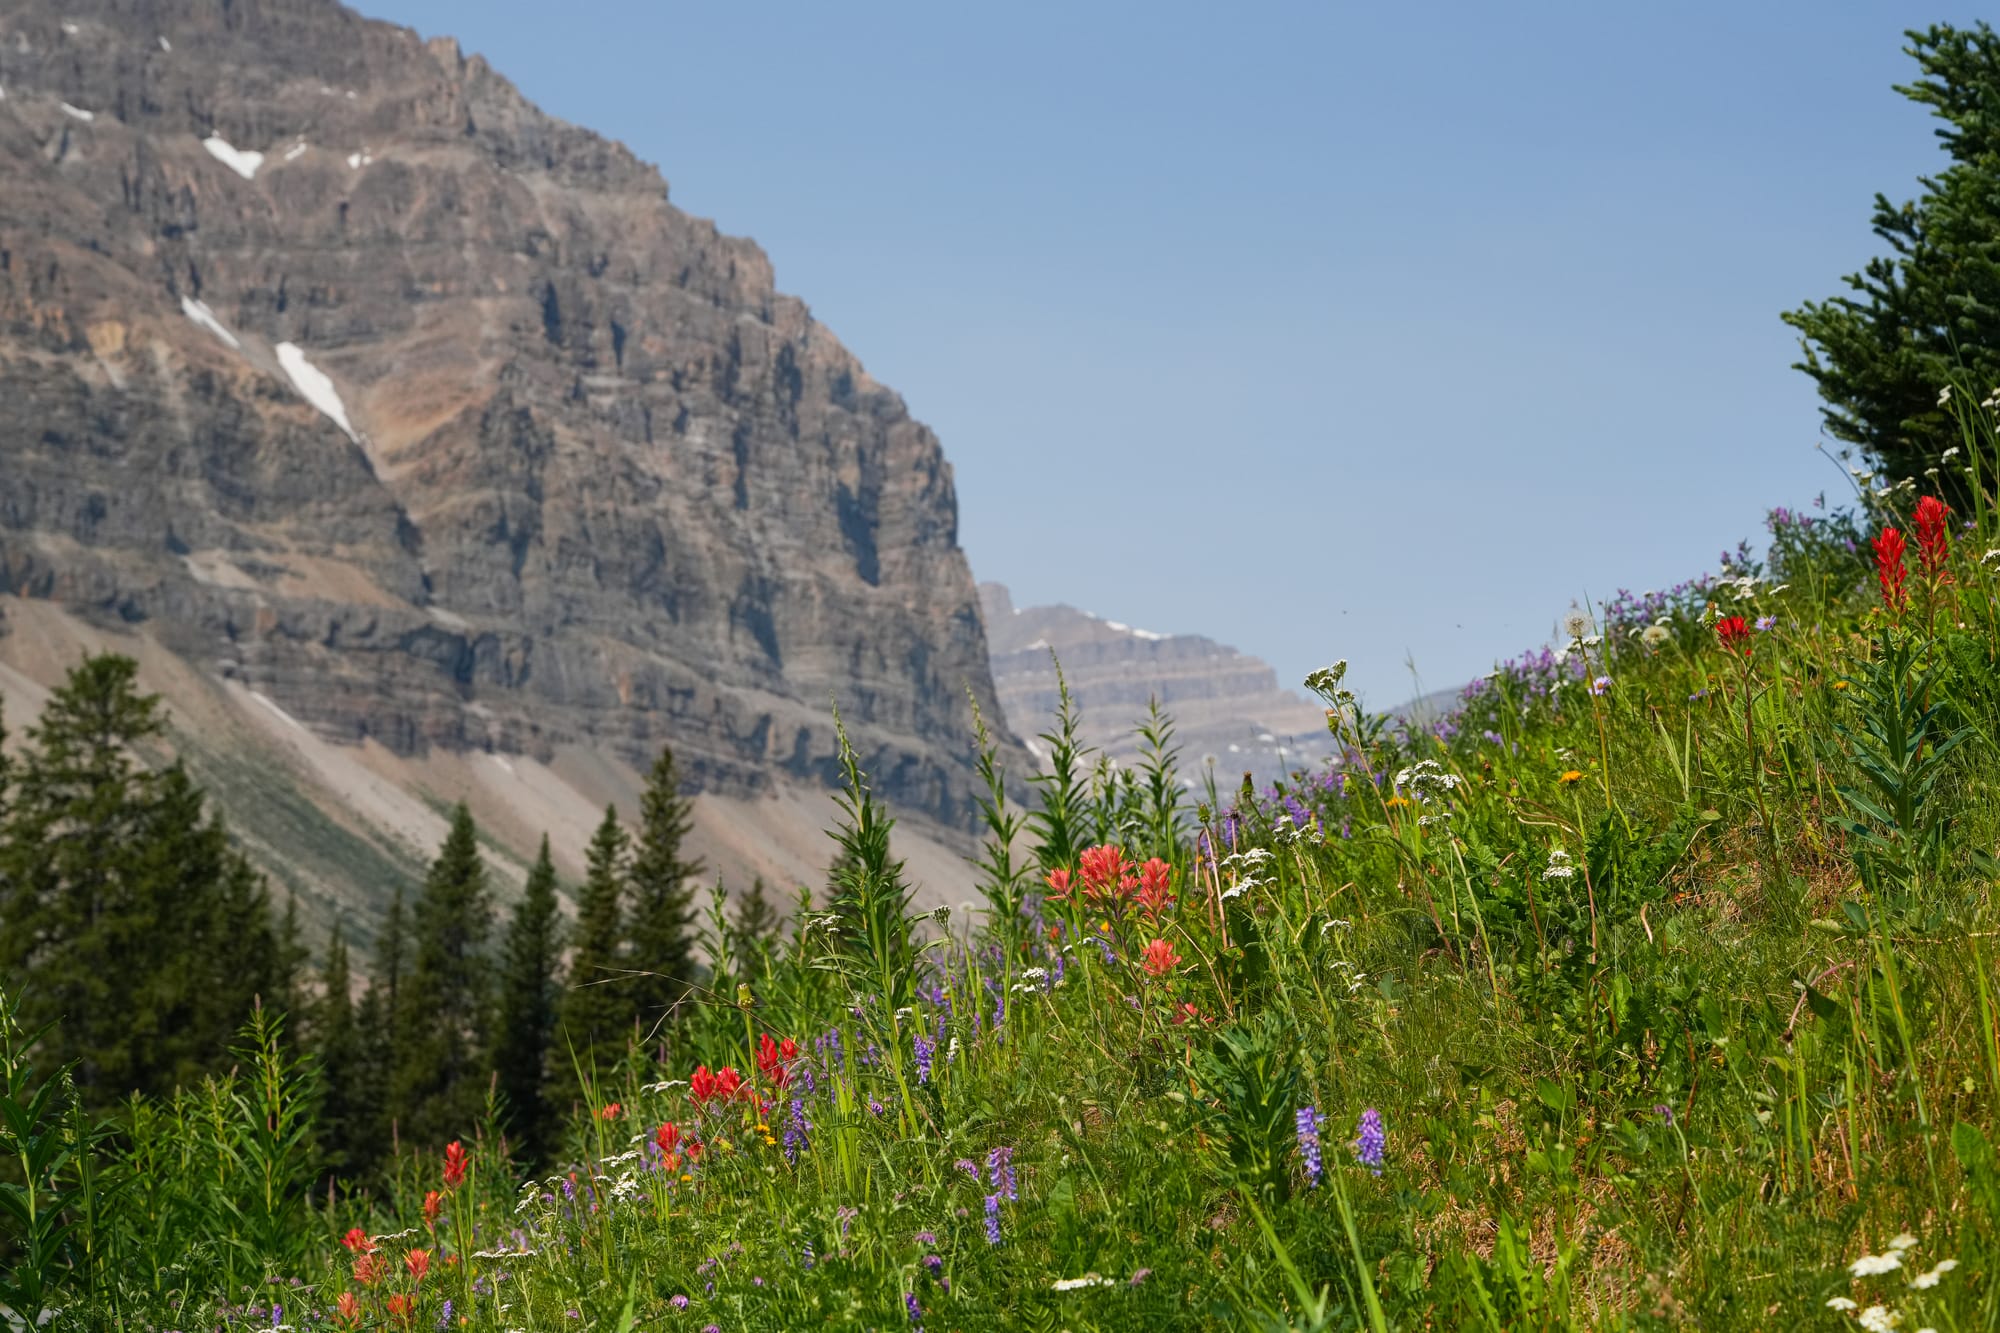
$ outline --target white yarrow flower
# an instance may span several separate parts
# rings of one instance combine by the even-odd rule
[[[1858,1278],[1883,1274],[1896,1270],[1902,1266],[1901,1254],[1893,1249],[1879,1255],[1862,1255],[1848,1266],[1851,1275]]]
[[[1914,1289],[1925,1290],[1936,1287],[1944,1275],[1957,1266],[1957,1260],[1948,1258],[1940,1261],[1929,1270],[1912,1278],[1909,1284]]]
[[[1888,1333],[1902,1323],[1900,1314],[1883,1305],[1873,1305],[1863,1310],[1856,1318],[1860,1327],[1870,1333]]]
[[[1919,1243],[1917,1237],[1913,1233],[1903,1232],[1888,1241],[1888,1248],[1899,1253],[1913,1248]]]
[[[1856,1301],[1844,1296],[1835,1296],[1825,1301],[1826,1307],[1841,1312],[1851,1311],[1858,1308]]]
[[[1950,404],[1952,391],[1951,386],[1948,384],[1942,388],[1937,401],[1939,407],[1943,407]]]

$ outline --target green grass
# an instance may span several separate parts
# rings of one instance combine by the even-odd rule
[[[837,923],[810,916],[769,956],[737,963],[657,1062],[638,1053],[578,1111],[562,1165],[522,1180],[493,1125],[466,1126],[472,1172],[450,1188],[438,1151],[403,1152],[390,1180],[361,1193],[319,1193],[309,1154],[313,1074],[261,1017],[235,1077],[124,1117],[115,1140],[61,1162],[36,1187],[76,1216],[71,1250],[36,1249],[58,1304],[102,1327],[224,1327],[313,1326],[403,1327],[484,1329],[1141,1328],[1514,1329],[1987,1329],[2000,1320],[2000,1166],[1992,1141],[2000,1092],[1993,853],[2000,828],[2000,624],[1990,431],[1967,418],[1976,530],[1953,523],[1949,564],[1910,575],[1908,607],[1887,609],[1858,539],[1908,519],[1915,493],[1869,494],[1853,518],[1775,524],[1771,555],[1662,599],[1593,609],[1560,662],[1531,659],[1496,673],[1443,731],[1406,732],[1351,712],[1336,673],[1316,676],[1349,759],[1273,793],[1215,793],[1176,819],[1169,782],[1048,776],[1016,855],[983,862],[991,903],[1029,902],[929,939],[904,916],[860,774],[842,831],[857,909]],[[1173,903],[1149,915],[1133,895],[1046,897],[1046,874],[1100,865],[1104,843],[1171,863]],[[760,1100],[696,1105],[686,1082],[698,1064],[749,1071]],[[783,1085],[753,1057],[762,1033],[798,1042]],[[1387,1126],[1379,1170],[1359,1160],[1352,1140],[1371,1107]],[[1316,1180],[1298,1130],[1303,1107],[1323,1118]],[[1731,647],[1717,627],[1734,615],[1772,621]],[[678,1132],[671,1166],[653,1144],[666,1123]],[[375,1258],[340,1243],[359,1226]],[[22,1119],[6,1140],[43,1143]]]

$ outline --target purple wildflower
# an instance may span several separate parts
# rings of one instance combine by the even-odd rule
[[[1374,1175],[1381,1176],[1386,1142],[1386,1136],[1379,1112],[1371,1107],[1363,1110],[1359,1121],[1357,1138],[1354,1143],[1357,1160],[1362,1164],[1369,1167]]]
[[[1300,1107],[1296,1113],[1296,1131],[1299,1150],[1304,1160],[1310,1185],[1317,1188],[1323,1178],[1323,1165],[1320,1129],[1323,1119],[1313,1106]]]
[[[1001,1243],[1000,1215],[1000,1197],[996,1194],[986,1196],[984,1201],[985,1231],[989,1245],[997,1245]]]
[[[803,1098],[795,1097],[791,1101],[790,1116],[783,1135],[783,1153],[789,1165],[796,1165],[799,1153],[803,1149],[809,1147],[808,1136],[811,1126],[805,1115]]]
[[[1012,1164],[1013,1148],[1004,1146],[991,1149],[987,1158],[987,1168],[989,1176],[989,1183],[999,1196],[1009,1202],[1018,1200],[1015,1172]]]
[[[670,1302],[676,1309],[683,1310],[687,1308],[689,1304],[689,1298],[684,1294],[677,1294],[671,1298]]]
[[[922,1036],[913,1034],[912,1041],[919,1084],[927,1084],[931,1081],[933,1055],[936,1045]]]
[[[968,1159],[957,1159],[953,1164],[955,1168],[964,1172],[974,1179],[978,1179],[980,1172],[979,1165],[975,1161]]]
[[[928,1254],[922,1257],[921,1262],[926,1269],[935,1277],[942,1271],[942,1258],[935,1254]]]
[[[451,1298],[447,1297],[443,1303],[440,1316],[436,1326],[439,1330],[449,1329],[452,1323],[454,1304]],[[274,1327],[276,1327],[276,1319],[274,1310]]]
[[[1672,1107],[1664,1103],[1655,1105],[1654,1113],[1670,1127],[1674,1126],[1675,1118]]]
[[[1777,617],[1768,615],[1757,618],[1754,624],[1755,630],[1762,632],[1769,631],[1775,628],[1777,624]]]
[[[1608,676],[1599,676],[1592,681],[1589,687],[1589,692],[1594,696],[1601,696],[1609,691],[1613,683],[1612,678]]]
[[[922,1313],[921,1307],[915,1292],[906,1293],[905,1300],[910,1322],[914,1325],[920,1325]]]

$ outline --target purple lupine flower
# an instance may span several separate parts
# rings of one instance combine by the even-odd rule
[[[816,1255],[810,1240],[803,1243],[802,1254],[802,1267],[809,1270],[816,1266]]]
[[[935,1277],[942,1271],[942,1258],[935,1254],[926,1254],[920,1261],[927,1270]]]
[[[271,1327],[275,1329],[281,1325],[283,1308],[281,1304],[274,1302],[271,1307]],[[446,1304],[447,1319],[449,1314],[449,1300]]]
[[[1013,1148],[1002,1145],[991,1150],[987,1158],[987,1168],[989,1175],[989,1183],[999,1196],[1009,1202],[1018,1200],[1015,1172],[1012,1164]]]
[[[913,1034],[912,1041],[919,1084],[929,1084],[931,1077],[933,1056],[936,1044],[919,1035]]]
[[[909,1319],[912,1324],[920,1326],[922,1311],[916,1293],[906,1293],[905,1301]]]
[[[843,1238],[845,1238],[853,1222],[858,1216],[859,1209],[850,1206],[842,1206],[836,1210],[836,1219]]]
[[[671,1298],[670,1303],[678,1310],[683,1310],[689,1307],[689,1298],[684,1294],[677,1294]]]
[[[1299,1108],[1296,1114],[1296,1132],[1299,1149],[1305,1163],[1310,1186],[1317,1187],[1321,1182],[1323,1175],[1322,1149],[1319,1130],[1323,1121],[1315,1107],[1309,1105]]]
[[[452,1299],[448,1297],[443,1302],[440,1316],[436,1326],[439,1330],[449,1329],[451,1325],[454,1306]],[[274,1327],[277,1325],[274,1317]]]
[[[1386,1136],[1379,1112],[1374,1108],[1365,1108],[1360,1117],[1357,1138],[1354,1143],[1357,1160],[1362,1164],[1369,1167],[1374,1175],[1381,1176],[1386,1142]]]
[[[984,1203],[985,1231],[989,1245],[997,1245],[1001,1243],[1000,1213],[1000,1197],[996,1193],[985,1197]]]
[[[883,1105],[871,1094],[869,1098],[868,1106],[872,1115],[879,1117],[883,1114],[885,1109]]]
[[[796,1165],[800,1150],[809,1146],[808,1136],[812,1127],[806,1117],[803,1097],[794,1097],[791,1101],[790,1116],[783,1135],[783,1153],[789,1165]]]
[[[970,1159],[957,1159],[953,1164],[955,1168],[964,1172],[974,1179],[978,1179],[980,1172],[978,1164]]]
[[[1662,1103],[1656,1105],[1654,1109],[1656,1115],[1665,1122],[1668,1127],[1672,1127],[1675,1121],[1674,1111],[1670,1105]]]

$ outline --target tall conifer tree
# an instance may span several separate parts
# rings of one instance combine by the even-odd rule
[[[627,838],[613,807],[608,807],[588,850],[588,872],[580,898],[567,986],[560,1005],[560,1030],[554,1056],[560,1085],[573,1094],[577,1089],[572,1062],[595,1074],[616,1060],[626,1048],[634,1011],[620,945],[623,937],[621,899],[628,847]]]
[[[556,877],[546,835],[528,879],[524,895],[510,922],[502,964],[493,1061],[499,1090],[505,1101],[509,1126],[516,1139],[519,1159],[533,1167],[546,1162],[554,1147],[547,1094],[557,1014],[557,973],[560,949]]]
[[[694,907],[691,883],[704,869],[699,861],[686,858],[683,844],[692,827],[692,800],[681,795],[673,753],[663,747],[641,799],[639,826],[628,880],[631,886],[631,923],[627,932],[631,965],[639,974],[632,979],[629,1003],[640,1024],[648,1031],[660,1023],[700,979],[693,938]]]
[[[472,815],[462,803],[455,810],[447,840],[433,864],[411,918],[412,960],[395,1002],[397,1040],[392,1072],[391,1101],[408,1139],[425,1148],[471,1133],[482,1113],[486,1079],[490,964],[484,952],[492,921],[487,882]]]
[[[320,1064],[323,1098],[317,1117],[318,1136],[328,1173],[338,1179],[355,1180],[372,1163],[375,1129],[365,1081],[363,1035],[358,1027],[352,992],[351,962],[341,926],[336,922],[322,975],[322,991],[313,1013],[313,1045]]]

